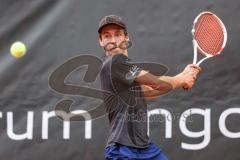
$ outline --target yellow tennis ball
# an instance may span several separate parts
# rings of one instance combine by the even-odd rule
[[[20,58],[25,55],[27,49],[26,48],[25,44],[19,41],[18,41],[14,43],[13,43],[10,49],[11,55],[16,58]]]

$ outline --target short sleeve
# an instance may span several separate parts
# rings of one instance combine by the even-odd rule
[[[135,79],[139,74],[141,70],[141,68],[140,68],[134,64],[130,62],[130,60],[125,55],[121,54],[116,54],[118,55],[113,56],[111,68],[111,78],[125,84],[130,85],[134,82]]]

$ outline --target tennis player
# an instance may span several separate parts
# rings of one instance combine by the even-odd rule
[[[202,69],[193,64],[187,65],[183,71],[175,76],[156,76],[144,70],[137,66],[132,64],[128,56],[128,49],[130,46],[131,42],[128,35],[127,28],[121,17],[114,15],[109,15],[104,17],[103,17],[99,24],[99,30],[98,28],[100,46],[105,50],[104,60],[100,75],[101,79],[101,88],[114,94],[118,97],[118,104],[114,106],[106,103],[106,109],[108,110],[109,128],[109,135],[105,150],[105,160],[129,160],[127,159],[135,160],[166,160],[168,159],[159,146],[151,142],[147,134],[147,105],[146,101],[157,97],[174,89],[183,88],[192,89],[198,74]],[[142,92],[135,92],[129,89],[133,87],[136,90],[142,90]]]

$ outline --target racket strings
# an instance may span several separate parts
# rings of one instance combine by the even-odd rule
[[[208,53],[209,53],[213,54],[215,49],[217,45],[215,45],[215,41],[214,41],[217,36],[216,35],[215,33],[214,35],[214,28],[215,24],[211,21],[208,21],[212,19],[210,19],[205,17],[202,17],[199,22],[199,28],[196,30],[200,32],[196,32],[198,33],[196,34],[200,43],[199,44],[201,47],[202,48],[205,50],[207,49]]]
[[[205,52],[209,54],[214,55],[218,54],[222,49],[222,47],[224,40],[224,33],[221,25],[217,18],[216,19],[213,15],[207,14],[206,15],[202,15],[198,20],[195,26],[195,33],[194,35],[197,42],[200,48]]]

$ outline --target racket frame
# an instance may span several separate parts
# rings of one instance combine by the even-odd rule
[[[227,32],[224,24],[219,17],[214,14],[214,13],[207,11],[203,12],[201,12],[194,20],[192,29],[191,31],[193,39],[193,49],[194,51],[193,64],[197,64],[198,66],[205,60],[212,57],[220,54],[224,48],[226,44],[227,40]],[[223,44],[220,50],[214,55],[208,53],[202,50],[201,47],[200,47],[195,39],[195,27],[199,19],[203,14],[210,14],[216,18],[220,24],[223,30],[224,37]],[[198,62],[197,61],[197,53],[198,49],[203,55],[207,56],[205,57]]]

